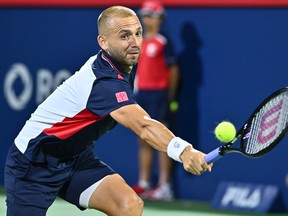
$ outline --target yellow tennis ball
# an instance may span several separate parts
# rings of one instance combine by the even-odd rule
[[[179,106],[178,102],[176,101],[172,101],[170,104],[170,111],[172,112],[176,112],[178,110]]]
[[[214,133],[217,139],[221,142],[227,143],[232,141],[235,138],[236,134],[236,129],[234,125],[230,122],[226,121],[223,121],[217,125],[214,131]]]

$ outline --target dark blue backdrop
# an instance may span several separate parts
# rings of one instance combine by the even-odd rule
[[[213,135],[213,130],[216,124],[224,119],[232,121],[237,127],[241,126],[260,101],[277,89],[288,85],[288,9],[252,9],[168,8],[165,29],[175,42],[180,59],[182,75],[182,81],[179,97],[180,104],[176,134],[186,139],[203,151],[208,152],[219,145]],[[0,142],[1,146],[0,159],[0,183],[3,183],[3,172],[6,153],[14,138],[32,112],[38,104],[45,85],[49,87],[49,77],[55,81],[64,71],[72,73],[79,68],[89,56],[94,54],[98,51],[96,21],[101,9],[97,8],[83,9],[56,9],[0,8],[0,63],[1,109]],[[174,177],[176,191],[179,198],[188,199],[210,200],[213,196],[219,182],[225,180],[279,185],[284,196],[288,195],[283,181],[287,171],[287,162],[288,142],[286,138],[276,149],[267,156],[257,159],[248,159],[239,155],[229,155],[215,164],[212,173],[206,173],[199,177],[189,175],[182,170],[181,164],[177,164]],[[136,137],[129,131],[118,125],[114,131],[109,132],[111,136],[103,136],[95,146],[95,151],[108,163],[123,175],[129,184],[135,183],[137,179],[137,148]],[[18,106],[18,111],[9,104],[4,88],[9,80],[7,74],[15,73],[15,63],[22,63],[16,67],[20,74],[25,74],[32,83],[25,86],[20,78],[15,79],[9,87],[16,100],[22,101],[22,107]],[[28,86],[33,87],[31,94],[27,93],[24,99],[20,97],[22,91]]]

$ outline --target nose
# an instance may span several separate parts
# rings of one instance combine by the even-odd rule
[[[135,46],[139,47],[140,46],[141,46],[142,41],[142,37],[140,37],[135,35],[131,37],[131,41],[130,41],[132,46],[134,47]]]

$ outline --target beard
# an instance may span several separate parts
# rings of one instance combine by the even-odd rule
[[[135,65],[139,62],[138,61],[140,55],[131,56],[126,53],[128,52],[124,52],[118,51],[119,50],[112,47],[110,45],[108,49],[107,48],[107,52],[112,58],[112,59],[124,68],[130,67]],[[136,48],[132,50],[138,52],[140,51],[139,48],[136,49]]]

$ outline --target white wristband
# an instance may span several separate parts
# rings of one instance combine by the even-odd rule
[[[178,137],[174,137],[169,143],[167,149],[167,153],[169,157],[177,161],[182,163],[182,162],[179,156],[180,156],[183,151],[187,146],[191,146],[192,148],[192,145],[186,141]]]

